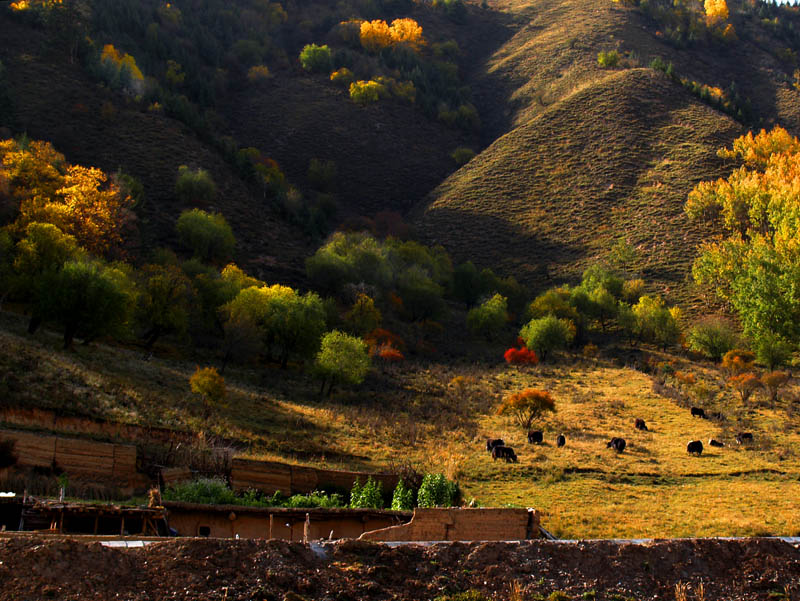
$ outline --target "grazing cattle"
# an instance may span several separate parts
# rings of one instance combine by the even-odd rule
[[[703,446],[702,442],[698,440],[693,441],[689,441],[687,445],[687,453],[692,454],[699,456],[703,453]]]
[[[753,443],[753,434],[748,432],[741,432],[736,435],[736,440],[738,444],[749,443]]]
[[[709,440],[709,445],[715,447],[725,447],[724,443],[723,443],[712,438],[712,439]]]
[[[543,442],[543,431],[528,431],[528,442],[531,444],[539,444]]]
[[[607,448],[613,448],[618,453],[622,453],[626,446],[626,442],[623,438],[613,437],[607,444]]]
[[[487,451],[490,452],[492,451],[494,447],[499,446],[505,446],[505,442],[501,439],[487,439],[486,446]]]
[[[494,461],[499,458],[504,459],[508,462],[517,462],[518,460],[513,448],[504,446],[495,446],[492,450],[492,456]]]
[[[691,414],[694,418],[696,416],[702,418],[706,418],[705,411],[701,408],[695,407],[691,407]]]
[[[556,443],[557,447],[561,447],[565,446],[566,440],[564,435],[563,434],[559,434],[556,439]]]
[[[635,421],[635,428],[639,430],[645,431],[649,431],[644,420],[638,417]]]

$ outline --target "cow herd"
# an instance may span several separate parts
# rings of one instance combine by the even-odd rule
[[[502,439],[487,439],[486,446],[487,451],[492,455],[493,460],[504,459],[508,462],[519,462],[513,447],[506,446]],[[623,452],[627,446],[626,439],[619,437],[614,437],[606,443],[606,448],[611,448],[619,454]],[[705,445],[699,440],[690,440],[687,445],[687,453],[696,456],[701,456]],[[529,444],[542,444],[544,440],[544,432],[536,430],[530,430],[527,435]],[[749,432],[740,432],[734,437],[738,445],[754,442],[753,434]],[[691,407],[690,411],[692,416],[707,419],[706,412],[702,408]],[[635,429],[642,431],[649,431],[644,419],[636,418],[634,424]],[[561,448],[567,443],[564,434],[559,434],[555,441],[557,447]],[[711,438],[708,443],[711,447],[724,447],[725,443]],[[720,413],[713,416],[723,419]]]

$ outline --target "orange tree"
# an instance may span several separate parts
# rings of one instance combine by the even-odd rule
[[[497,415],[511,415],[522,428],[526,430],[530,429],[532,422],[546,412],[555,412],[555,402],[549,392],[536,389],[526,389],[507,396],[497,410]]]

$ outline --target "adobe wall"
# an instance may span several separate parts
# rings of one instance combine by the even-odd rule
[[[51,467],[54,463],[70,475],[83,475],[122,481],[136,480],[138,475],[136,467],[137,452],[135,445],[114,444],[5,430],[0,430],[0,439],[15,441],[15,453],[17,457],[17,465],[25,467]]]
[[[365,533],[359,537],[360,540],[377,541],[501,541],[522,540],[539,537],[539,513],[532,510],[517,508],[416,508],[410,523]]]
[[[267,462],[235,457],[232,461],[231,482],[234,490],[256,489],[270,495],[279,491],[283,493],[300,494],[310,493],[316,490],[350,490],[356,479],[363,483],[370,477],[381,483],[384,492],[394,490],[399,480],[399,476],[392,474],[372,474],[364,472],[353,472],[337,470],[318,469],[309,467],[291,465],[275,462]]]
[[[200,536],[200,528],[204,526],[210,529],[209,538],[235,538],[237,534],[241,538],[275,538],[302,542],[304,535],[304,520],[293,517],[288,517],[279,513],[273,514],[272,527],[271,532],[269,515],[265,512],[256,514],[238,512],[234,509],[227,513],[213,512],[197,510],[170,509],[168,519],[170,527],[178,531],[180,536]],[[316,519],[313,510],[310,510],[309,540],[349,538],[357,538],[366,532],[385,528],[397,523],[397,518],[393,516],[363,518],[358,515],[343,515],[332,518]]]

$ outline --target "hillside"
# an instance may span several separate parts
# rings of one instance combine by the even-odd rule
[[[491,85],[503,92],[484,98],[483,114],[507,115],[508,129],[475,159],[444,181],[417,210],[417,222],[425,240],[441,242],[457,256],[492,265],[536,285],[575,279],[589,263],[605,258],[614,241],[622,237],[639,250],[639,258],[631,268],[685,302],[691,295],[684,283],[700,236],[707,233],[689,224],[682,211],[686,196],[697,181],[721,176],[731,168],[715,157],[716,150],[747,130],[746,126],[702,102],[684,87],[647,66],[656,57],[673,64],[676,76],[725,89],[734,81],[741,96],[751,100],[754,118],[751,127],[780,123],[795,133],[800,125],[800,94],[790,85],[791,62],[782,62],[775,56],[780,42],[752,15],[741,14],[732,19],[740,39],[729,43],[714,41],[683,48],[667,43],[658,24],[648,20],[638,9],[608,2],[591,3],[569,0],[497,3],[493,7],[514,15],[519,26],[514,36],[485,63],[484,87]],[[622,57],[618,68],[604,69],[598,65],[598,52],[617,50]]]

